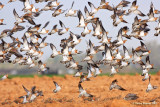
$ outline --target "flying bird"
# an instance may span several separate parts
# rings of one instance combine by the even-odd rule
[[[45,35],[43,34],[48,34],[49,30],[46,30],[47,25],[48,27],[49,22],[50,21],[46,22],[44,26],[41,30],[41,31],[37,33],[41,34]]]
[[[148,92],[154,89],[155,89],[159,88],[156,86],[152,86],[150,82],[151,76],[149,76],[149,83],[147,87],[146,92]]]
[[[59,15],[64,13],[66,10],[59,9],[64,5],[59,5],[54,11],[54,13],[52,13],[52,16],[55,17]]]
[[[58,82],[53,81],[53,82],[56,87],[57,88],[52,91],[55,93],[56,93],[60,91],[61,89],[61,87],[56,83]]]
[[[62,35],[68,32],[69,28],[66,28],[62,21],[59,20],[60,25],[62,29],[58,29],[58,35]]]
[[[143,17],[147,15],[143,14],[139,9],[138,11],[137,0],[134,0],[132,3],[132,4],[129,10],[128,9],[128,14],[133,13],[135,14]]]
[[[78,85],[80,95],[79,93],[79,97],[86,97],[93,98],[94,96],[86,92],[86,90],[84,90],[80,82]]]
[[[137,94],[130,93],[128,94],[124,97],[124,100],[128,100],[126,101],[131,100],[135,100],[140,97],[137,96]]]
[[[8,74],[5,75],[0,78],[0,80],[4,80],[8,78]]]
[[[113,89],[117,89],[122,91],[126,91],[127,90],[123,88],[116,83],[118,82],[117,79],[116,79],[114,80],[113,80],[111,84],[109,89],[112,90]]]
[[[74,4],[74,2],[73,0],[71,7],[65,15],[66,17],[70,16],[74,17],[78,16],[76,15],[77,11],[78,10],[74,10],[72,9]]]

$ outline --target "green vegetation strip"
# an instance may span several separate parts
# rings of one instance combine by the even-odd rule
[[[60,77],[64,77],[66,75],[58,75],[49,74],[45,75],[9,75],[8,78],[10,79],[18,77],[21,78],[34,78],[34,76],[43,77],[44,76],[51,77],[56,76]],[[0,79],[2,76],[1,74]]]
[[[9,78],[10,79],[18,77],[21,78],[33,78],[34,76],[43,77],[43,76],[52,77],[54,76],[63,77],[64,79],[65,75],[58,75],[52,74],[48,74],[46,75],[9,75],[8,79]],[[137,74],[141,75],[141,73],[136,73],[133,72],[129,73],[119,73],[115,75],[129,75],[133,76]],[[158,74],[157,73],[157,71],[151,71],[153,72],[149,72],[149,74],[154,75]],[[100,76],[109,76],[110,74],[111,73],[106,73],[104,74],[100,74]],[[0,79],[2,76],[1,74]]]
[[[128,73],[118,73],[114,75],[129,75],[133,76],[137,74],[141,75],[141,73],[135,72],[137,73],[132,72]],[[149,72],[149,74],[154,75],[158,74],[157,73],[157,71],[151,71],[153,72]],[[100,76],[102,76],[107,75],[105,76],[110,76],[110,73],[106,73],[104,74],[100,74]]]

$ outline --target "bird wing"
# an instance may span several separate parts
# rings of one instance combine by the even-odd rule
[[[60,86],[56,83],[58,82],[53,81],[54,85],[55,83],[56,88]]]
[[[36,24],[31,17],[27,16],[23,16],[23,18],[27,20],[30,24],[35,25],[36,25]]]
[[[30,91],[22,85],[23,89],[26,91],[27,95],[30,95]]]
[[[46,41],[47,36],[46,36],[42,39],[41,43],[44,43],[45,39]]]
[[[66,28],[62,21],[59,20],[60,26],[65,29]]]
[[[80,23],[85,23],[84,18],[84,17],[81,11],[79,10],[77,14],[78,14],[79,22]]]
[[[55,46],[51,43],[50,46],[54,54],[54,52],[57,52],[57,50]]]
[[[92,11],[96,8],[95,7],[91,2],[88,2],[88,4],[91,8],[91,12]]]
[[[19,16],[14,8],[13,13],[16,19],[20,17]]]
[[[117,40],[119,41],[123,41],[122,38],[122,29],[120,29],[117,36]]]
[[[125,91],[127,90],[118,85],[117,86],[116,84],[115,89],[123,90],[121,91]]]
[[[112,55],[111,51],[108,46],[109,45],[105,44],[105,51],[106,57],[111,57]]]
[[[73,8],[74,2],[73,0],[71,7],[71,10]]]
[[[132,2],[132,5],[133,7],[136,6],[137,2],[137,0],[136,0]]]
[[[49,22],[50,21],[46,22],[43,28],[46,28],[48,26]]]
[[[123,48],[125,56],[129,56],[129,54],[128,50],[124,45]]]
[[[90,15],[88,10],[86,6],[85,7],[84,9],[86,17],[89,17]]]
[[[81,84],[79,82],[78,86],[80,94],[83,90],[84,90]]]

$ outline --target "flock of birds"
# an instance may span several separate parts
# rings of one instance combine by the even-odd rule
[[[143,81],[149,79],[149,83],[146,92],[150,91],[157,88],[157,86],[152,86],[150,82],[151,77],[149,74],[150,69],[154,69],[153,64],[150,63],[149,55],[151,52],[142,41],[143,37],[147,36],[147,35],[150,30],[147,23],[158,21],[158,17],[155,17],[155,15],[159,15],[160,13],[154,6],[151,2],[149,13],[146,15],[138,9],[137,0],[134,0],[132,3],[128,1],[123,0],[116,6],[112,6],[107,2],[105,0],[101,0],[99,7],[95,7],[93,3],[87,2],[91,9],[91,11],[88,10],[86,6],[84,7],[85,17],[80,10],[73,10],[74,0],[70,9],[66,10],[60,9],[64,6],[56,0],[35,0],[36,3],[47,2],[46,6],[40,10],[37,8],[27,0],[11,0],[7,3],[16,2],[23,2],[24,6],[23,10],[25,15],[19,16],[15,9],[13,9],[13,13],[15,17],[15,21],[13,29],[6,29],[1,32],[0,37],[1,41],[0,48],[0,62],[2,63],[7,62],[22,65],[26,65],[30,68],[38,66],[38,72],[44,72],[50,69],[46,64],[41,61],[41,57],[42,57],[44,53],[42,49],[48,46],[50,46],[52,53],[50,57],[53,58],[61,54],[62,58],[60,63],[64,64],[66,68],[77,70],[74,77],[81,77],[78,85],[80,94],[79,93],[79,97],[86,97],[93,98],[94,96],[86,92],[83,88],[81,84],[82,82],[91,80],[89,78],[95,77],[102,73],[102,71],[100,68],[101,65],[110,65],[111,69],[111,75],[115,75],[121,69],[128,66],[131,63],[135,64],[139,64],[142,68],[142,76],[144,76]],[[40,16],[42,12],[46,11],[51,11],[54,18],[65,13],[65,17],[74,17],[79,19],[79,23],[76,27],[85,28],[81,34],[76,34],[69,30],[68,26],[67,26],[59,19],[59,23],[62,28],[58,29],[56,24],[50,31],[45,28],[51,23],[49,21],[44,24],[42,29],[40,29],[42,24],[36,24],[33,19]],[[99,17],[95,17],[93,16],[102,9],[108,11],[112,11],[111,19],[113,19],[113,26],[117,27],[119,24],[128,23],[124,18],[131,14],[135,14],[134,22],[132,24],[132,29],[130,29],[126,26],[119,29],[118,34],[116,40],[112,40],[112,37],[108,37],[108,33],[104,27],[102,22]],[[76,46],[81,43],[82,38],[89,34],[95,37],[100,41],[101,45],[97,46],[94,45],[93,41],[89,40],[87,43],[86,57],[81,62],[86,62],[88,66],[87,69],[87,73],[80,72],[84,67],[78,63],[80,62],[75,61],[73,56],[78,54],[82,54],[83,52],[76,49]],[[58,35],[63,35],[68,32],[70,32],[69,38],[62,39],[60,45],[61,51],[57,50],[53,43],[47,43],[46,40],[47,36],[43,37],[44,34],[52,35],[58,33]],[[27,93],[27,95],[19,97],[24,99],[23,104],[28,102],[29,97],[31,102],[38,96],[43,96],[42,91],[35,90],[35,86],[29,91],[23,86],[24,89]],[[141,45],[134,49],[132,47],[132,55],[130,55],[128,50],[125,45],[126,41],[132,39],[130,38],[135,38],[139,40]],[[22,38],[16,38],[12,35],[21,31],[25,29],[25,27],[20,25],[22,23],[28,23],[31,25],[24,34]],[[118,80],[113,80],[110,86],[110,90],[114,89],[118,89],[123,91],[127,90],[117,84]],[[139,97],[135,94],[129,93],[125,98],[127,100],[131,100]],[[94,61],[93,58],[99,52],[101,52],[103,58],[99,61]],[[159,19],[158,26],[155,29],[156,33],[153,35],[157,37],[160,33],[160,17]],[[54,81],[56,88],[53,92],[56,93],[60,91],[61,87]],[[12,39],[12,42],[8,43],[3,39],[8,37]],[[0,19],[0,26],[5,25],[5,19]],[[124,51],[124,55],[121,54],[118,48],[122,46]],[[0,3],[0,10],[3,10],[4,4]],[[88,24],[91,24],[93,28],[92,30],[87,27]],[[8,75],[4,75],[1,79],[2,80],[6,79]],[[145,63],[141,60],[146,57],[146,61]],[[132,31],[131,34],[127,34],[129,30],[133,30]],[[140,17],[146,17],[145,20],[140,19]],[[16,56],[16,58],[12,60],[11,56]],[[129,9],[124,10],[127,6]],[[129,7],[130,3],[132,5]]]

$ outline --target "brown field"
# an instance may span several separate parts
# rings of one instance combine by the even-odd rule
[[[125,107],[140,106],[144,106],[149,105],[146,107],[151,106],[151,105],[155,107],[160,105],[159,100],[156,101],[156,104],[151,104],[149,101],[155,98],[160,96],[160,88],[159,88],[148,93],[145,92],[146,89],[148,84],[148,80],[146,81],[142,81],[142,77],[138,74],[134,76],[126,75],[122,76],[120,75],[116,75],[113,77],[103,76],[99,76],[95,78],[91,78],[91,81],[86,81],[82,83],[83,88],[87,90],[87,92],[92,94],[96,96],[95,101],[88,101],[81,99],[83,98],[78,98],[79,93],[78,86],[79,78],[75,78],[70,75],[66,75],[65,78],[61,77],[45,77],[47,76],[41,77],[36,76],[33,78],[18,78],[9,79],[2,81],[0,81],[0,107],[3,106],[7,106],[14,107],[21,106],[32,107],[36,106],[41,107],[48,106],[79,107],[99,106],[100,107],[106,106],[113,107]],[[18,99],[18,97],[26,94],[22,87],[22,84],[28,89],[35,85],[37,87],[36,89],[42,90],[44,95],[37,98],[34,102],[25,104],[16,104],[15,101],[17,101],[21,102],[22,100]],[[127,89],[127,91],[123,91],[117,90],[115,89],[110,91],[109,88],[110,83],[114,80],[115,79],[119,80],[118,84],[122,86],[123,88]],[[126,101],[123,99],[127,93],[134,93],[138,95],[140,97],[136,100],[130,101]],[[157,73],[157,75],[152,75],[151,82],[152,85],[160,86],[160,77]],[[53,83],[53,80],[57,82],[62,88],[61,92],[55,93],[52,92],[55,87]],[[134,103],[144,103],[143,105],[139,104],[140,105],[132,104]]]

